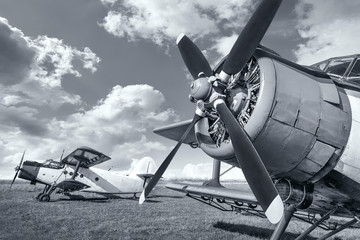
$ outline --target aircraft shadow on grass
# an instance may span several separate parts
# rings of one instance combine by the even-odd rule
[[[60,198],[57,200],[54,201],[81,201],[100,202],[106,202],[111,199],[134,200],[138,201],[138,198],[130,197],[115,196],[115,195],[100,197],[87,197],[80,195],[71,195],[67,197],[69,198]],[[154,199],[161,198],[183,198],[183,196],[176,196],[158,195],[154,195],[154,196],[148,199],[147,198],[147,202],[152,203],[157,203],[161,202],[160,200],[156,200]]]
[[[221,221],[217,221],[213,226],[216,228],[232,232],[238,233],[242,235],[247,235],[253,237],[257,237],[265,239],[269,239],[274,231],[272,229],[262,228],[254,226],[239,224],[228,223]],[[282,239],[286,240],[295,239],[299,234],[290,233],[286,231],[282,237]],[[318,238],[316,238],[309,236],[308,236],[304,239],[309,240],[314,240]]]

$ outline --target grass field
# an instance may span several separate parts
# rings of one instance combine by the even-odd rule
[[[90,194],[84,195],[89,199],[85,201],[75,200],[64,200],[62,195],[53,195],[51,202],[37,202],[34,197],[42,190],[41,185],[34,186],[18,180],[9,191],[10,181],[0,181],[0,239],[248,239],[252,240],[259,239],[269,239],[274,228],[267,220],[247,215],[237,214],[233,212],[224,212],[200,203],[181,194],[164,188],[163,181],[155,192],[154,196],[142,205],[138,205],[138,201],[130,198],[116,199],[107,199]],[[293,239],[308,227],[308,224],[296,221],[291,221],[284,239]],[[332,239],[360,239],[360,229],[349,229],[342,232]],[[321,230],[315,230],[309,239],[315,239],[327,232]]]

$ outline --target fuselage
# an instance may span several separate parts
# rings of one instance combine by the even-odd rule
[[[80,168],[75,179],[80,182],[88,186],[88,187],[82,190],[87,192],[102,193],[118,194],[123,193],[137,193],[141,192],[143,188],[144,180],[139,177],[135,175],[125,175],[123,172],[109,171],[97,168],[91,167],[89,168]],[[71,178],[75,170],[75,166],[71,166],[67,165],[64,169],[55,169],[40,167],[36,180],[40,182],[45,184],[52,185]]]
[[[150,163],[144,158],[146,160],[140,160],[136,168],[129,174],[125,174],[124,172],[116,171],[107,171],[99,168],[91,167],[86,168],[81,166],[76,173],[76,166],[67,164],[52,164],[52,165],[39,163],[35,161],[25,161],[20,170],[19,178],[31,181],[33,184],[38,183],[44,184],[50,186],[58,186],[67,188],[66,185],[61,185],[61,183],[71,180],[76,181],[76,184],[83,187],[79,191],[99,193],[115,194],[138,193],[142,192],[144,186],[147,178],[142,176],[154,173],[153,159]],[[56,163],[53,160],[52,163]]]

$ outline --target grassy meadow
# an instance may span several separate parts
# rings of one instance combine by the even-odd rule
[[[66,200],[67,198],[61,195],[52,195],[51,202],[37,202],[34,197],[42,190],[42,185],[33,186],[25,182],[17,181],[9,191],[10,181],[0,181],[0,239],[245,239],[250,240],[269,239],[274,228],[267,220],[249,215],[237,214],[233,212],[223,212],[187,197],[183,194],[164,188],[165,183],[161,181],[152,197],[142,205],[138,205],[138,200],[133,200],[130,196],[119,199],[109,199],[93,194],[83,194],[88,200]],[[310,225],[294,220],[289,225],[284,239],[293,239]],[[347,229],[331,239],[359,239],[360,229]],[[316,239],[327,232],[322,230],[315,230],[308,239]]]

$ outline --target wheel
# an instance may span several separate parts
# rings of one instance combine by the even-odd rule
[[[43,194],[43,196],[41,196],[40,201],[47,202],[51,201],[50,200],[50,196],[47,194]]]
[[[37,200],[41,200],[40,199],[44,194],[43,193],[39,193],[36,198]]]

